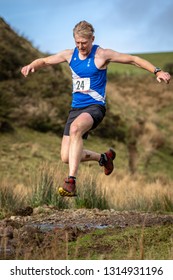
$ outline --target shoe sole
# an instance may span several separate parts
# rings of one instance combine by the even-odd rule
[[[77,196],[76,192],[69,192],[65,190],[61,187],[58,189],[59,194],[64,197],[65,196],[72,197]]]

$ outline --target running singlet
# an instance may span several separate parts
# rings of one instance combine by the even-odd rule
[[[94,59],[96,51],[99,46],[97,45],[93,45],[90,53],[86,59],[82,60],[78,57],[79,52],[77,48],[75,48],[70,62],[69,65],[72,72],[73,91],[72,94],[73,95],[72,102],[72,108],[80,108],[88,106],[93,104],[97,104],[105,106],[105,96],[106,78],[106,74],[107,70],[106,69],[102,69],[102,70],[97,68],[94,62]]]

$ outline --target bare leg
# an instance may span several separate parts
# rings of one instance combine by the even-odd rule
[[[76,178],[78,168],[81,161],[99,161],[100,157],[100,154],[92,151],[87,150],[83,150],[83,142],[82,135],[86,132],[91,128],[93,124],[93,120],[91,116],[87,113],[83,113],[72,123],[70,131],[70,136],[63,136],[61,150],[61,157],[63,162],[68,163],[69,163],[69,175],[71,176],[75,176]]]
[[[81,161],[83,162],[84,161],[99,161],[100,159],[101,154],[99,153],[98,153],[88,150],[84,149],[86,150],[83,150]]]
[[[76,181],[74,177],[76,177],[80,162],[83,161],[90,161],[88,160],[99,161],[100,166],[104,166],[104,171],[105,175],[111,174],[114,168],[113,161],[115,157],[115,152],[111,148],[103,154],[96,153],[92,151],[83,150],[83,140],[82,136],[88,131],[90,130],[93,124],[93,120],[89,113],[83,113],[77,117],[72,123],[70,127],[70,131],[69,136],[63,136],[61,150],[61,155],[62,161],[69,164],[69,176],[64,182],[63,187],[59,187],[58,191],[61,196],[70,196],[68,197],[76,196]]]
[[[70,140],[70,136],[68,136],[64,135],[62,139],[61,148],[61,158],[63,162],[68,164],[69,162],[69,150]],[[82,152],[81,162],[88,161],[99,161],[100,157],[100,153],[96,153],[96,152],[90,150],[84,149]]]
[[[74,176],[76,177],[80,161],[82,160],[83,150],[83,141],[82,137],[85,132],[86,132],[92,127],[93,123],[93,118],[87,113],[81,113],[83,114],[79,115],[71,125],[70,130],[70,137],[69,156],[69,174],[70,176]]]

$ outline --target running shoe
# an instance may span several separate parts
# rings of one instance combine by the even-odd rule
[[[76,196],[76,183],[75,179],[71,178],[66,178],[64,183],[63,187],[59,187],[59,189],[58,190],[60,195],[63,196],[70,196],[68,197]]]
[[[108,151],[101,155],[101,160],[99,162],[100,166],[104,166],[104,171],[105,175],[110,175],[112,172],[114,168],[113,160],[115,159],[116,155],[115,151],[114,151],[111,147]]]

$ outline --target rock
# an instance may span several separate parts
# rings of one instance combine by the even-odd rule
[[[33,208],[29,206],[26,207],[17,209],[16,209],[14,213],[16,214],[14,215],[21,216],[28,216],[32,215],[33,211]]]

